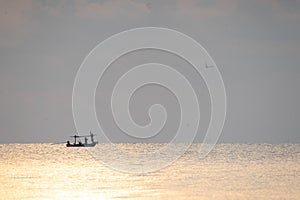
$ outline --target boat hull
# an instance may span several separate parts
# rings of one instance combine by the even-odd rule
[[[97,142],[93,142],[95,143],[82,144],[84,143],[70,144],[66,144],[66,147],[92,147],[97,146],[95,145],[99,143]]]

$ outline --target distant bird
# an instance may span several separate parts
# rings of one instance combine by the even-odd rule
[[[205,68],[207,69],[215,67],[212,65],[207,65],[207,61],[205,64]]]

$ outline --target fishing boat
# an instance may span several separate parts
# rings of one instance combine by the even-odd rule
[[[70,141],[67,141],[66,147],[93,147],[97,145],[95,144],[99,144],[97,143],[99,142],[94,140],[95,133],[94,135],[91,131],[90,134],[91,135],[85,135],[81,136],[77,135],[71,136],[69,136],[74,138],[74,143],[72,144],[71,145]],[[91,139],[91,143],[88,143],[88,137],[92,138]],[[81,142],[80,138],[84,138],[84,142],[85,143]]]

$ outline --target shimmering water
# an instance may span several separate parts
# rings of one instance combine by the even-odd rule
[[[0,146],[0,199],[300,199],[300,144],[280,144],[276,145],[264,144],[218,144],[205,159],[199,160],[197,152],[199,145],[193,145],[186,154],[170,166],[156,172],[140,175],[128,174],[112,170],[93,158],[85,148],[67,148],[63,145],[39,144],[5,144]],[[118,144],[119,148],[132,149],[130,150],[152,149],[158,145],[152,144]]]

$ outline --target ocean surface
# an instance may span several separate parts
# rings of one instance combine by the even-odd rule
[[[300,199],[300,144],[218,144],[205,159],[199,159],[198,154],[199,144],[195,144],[180,158],[169,166],[155,172],[137,175],[115,171],[94,158],[86,148],[66,148],[64,144],[0,144],[0,199]],[[159,144],[115,144],[120,148],[135,150],[159,148]],[[105,148],[106,144],[97,144]]]

